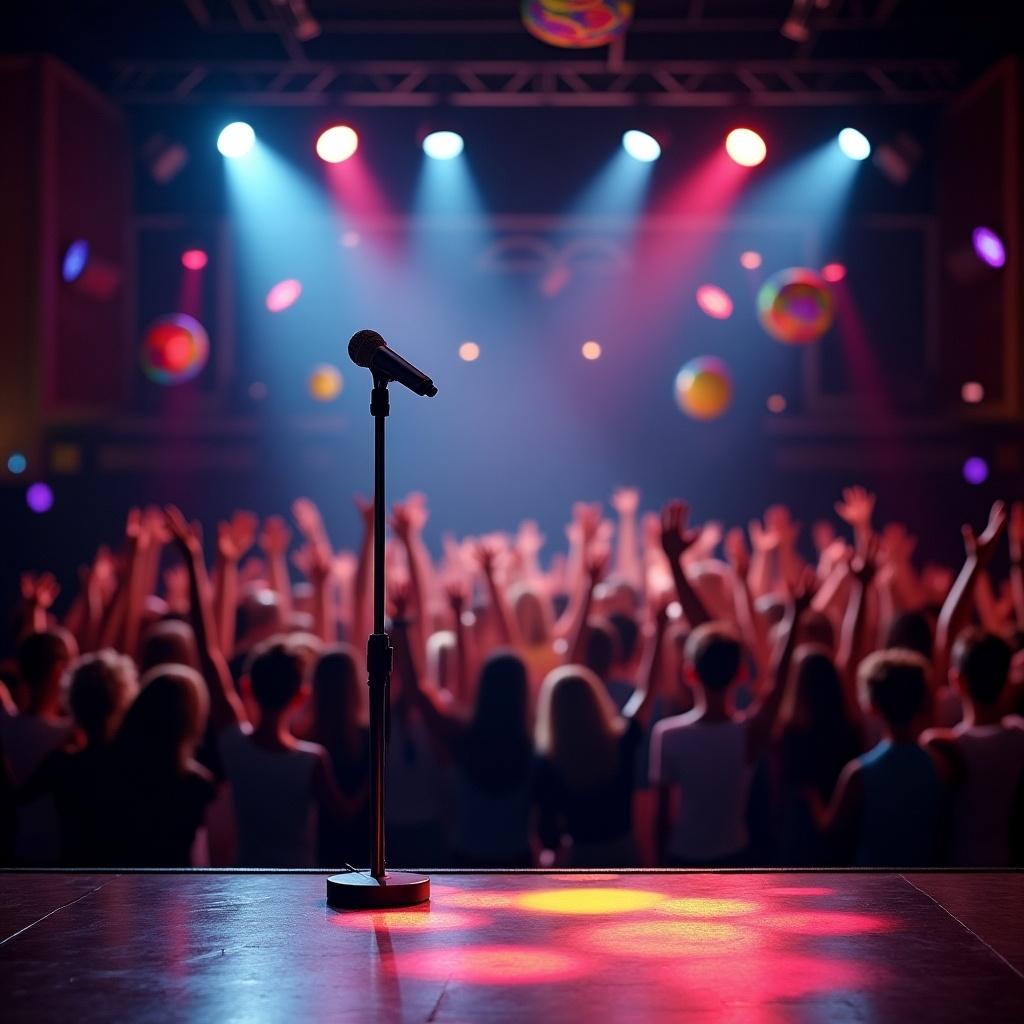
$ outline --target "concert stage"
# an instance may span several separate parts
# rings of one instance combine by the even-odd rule
[[[4,1020],[153,1020],[536,1021],[671,1020],[685,1015],[699,1021],[1011,1021],[1024,1019],[1024,875],[931,873],[434,873],[431,905],[415,909],[371,914],[334,912],[325,903],[324,873],[8,873],[0,876],[0,983]]]

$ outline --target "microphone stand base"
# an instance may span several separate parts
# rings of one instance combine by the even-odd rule
[[[330,876],[327,880],[327,902],[332,908],[348,910],[382,910],[414,906],[428,901],[430,897],[430,880],[427,876],[409,872],[386,872],[381,880],[367,873],[353,871]]]

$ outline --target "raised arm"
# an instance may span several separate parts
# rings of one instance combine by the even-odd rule
[[[267,560],[270,587],[279,595],[283,619],[286,623],[291,616],[292,606],[291,585],[288,566],[287,554],[292,534],[283,518],[275,515],[265,519],[257,541]]]
[[[495,563],[498,551],[494,544],[482,539],[476,546],[475,553],[479,567],[483,576],[494,614],[494,619],[500,642],[507,646],[516,646],[520,641],[518,627],[507,601],[503,588],[497,582],[495,572]]]
[[[373,567],[374,519],[374,507],[372,502],[357,494],[354,501],[362,523],[362,534],[355,575],[352,614],[352,640],[357,649],[364,650],[372,621],[371,590]]]
[[[638,514],[640,494],[636,488],[620,488],[612,494],[611,503],[618,516],[618,525],[615,564],[617,574],[637,588],[641,587],[643,570],[638,539]]]
[[[1014,616],[1017,631],[1024,632],[1024,565],[1022,561],[1024,557],[1024,502],[1017,501],[1012,504],[1009,522],[1010,583]]]
[[[49,611],[60,592],[60,587],[52,573],[44,572],[39,574],[23,573],[20,579],[20,588],[23,607],[23,634],[42,632],[48,628],[48,617]]]
[[[464,706],[471,702],[468,639],[463,616],[468,596],[466,585],[460,578],[452,578],[444,585],[454,624],[455,644],[455,667],[454,694],[457,701]]]
[[[689,507],[684,501],[672,500],[663,507],[662,516],[661,543],[670,565],[677,595],[690,628],[694,628],[710,620],[710,616],[702,601],[686,577],[681,560],[684,553],[699,537],[699,530],[688,528]]]
[[[746,545],[742,528],[733,528],[726,534],[724,546],[727,559],[733,571],[734,581],[734,601],[738,623],[742,637],[752,653],[758,670],[759,678],[763,678],[767,670],[768,662],[767,640],[754,607],[753,597],[748,582],[751,560]]]
[[[166,506],[165,513],[167,526],[171,537],[182,556],[189,576],[191,619],[202,673],[209,691],[211,719],[216,729],[220,729],[247,721],[244,708],[234,688],[226,662],[218,642],[209,585],[198,527],[194,524],[190,525],[176,506]]]
[[[855,721],[860,719],[859,703],[856,696],[856,674],[858,666],[870,647],[867,638],[866,620],[867,600],[872,580],[875,576],[879,546],[878,539],[874,534],[866,534],[865,549],[854,557],[850,564],[851,584],[847,609],[843,621],[836,667],[842,680],[847,712]]]
[[[814,571],[807,567],[801,579],[791,593],[790,602],[782,627],[768,689],[758,697],[745,716],[749,723],[748,736],[748,751],[752,756],[765,747],[770,740],[775,723],[786,689],[797,639],[800,618],[810,606],[816,586]]]
[[[253,512],[236,511],[229,522],[219,522],[217,530],[217,567],[215,573],[216,583],[214,601],[214,612],[219,646],[225,657],[229,657],[235,646],[236,614],[238,599],[238,564],[254,544],[259,521]]]
[[[945,681],[948,671],[950,650],[958,634],[969,622],[975,586],[979,575],[990,563],[1007,525],[1007,512],[1003,502],[998,501],[993,504],[985,530],[977,537],[969,523],[962,527],[966,558],[964,564],[952,587],[940,612],[936,633],[935,656],[935,684],[940,685]]]
[[[652,608],[653,618],[653,627],[648,637],[638,676],[638,685],[623,709],[622,716],[627,719],[635,719],[644,729],[648,725],[662,673],[662,657],[665,634],[667,630],[669,601],[662,595]]]
[[[320,511],[314,502],[307,498],[300,498],[293,501],[292,512],[300,532],[306,541],[303,564],[303,570],[313,589],[313,603],[314,633],[325,643],[333,643],[336,639],[336,618],[334,604],[333,550]]]
[[[871,522],[876,502],[876,495],[857,485],[842,489],[842,499],[833,506],[838,516],[853,529],[855,548],[859,551],[865,550],[868,539],[873,533]]]
[[[578,611],[578,616],[568,648],[567,662],[571,664],[581,664],[585,662],[588,633],[588,620],[594,589],[605,573],[610,555],[607,549],[595,548],[587,553],[585,560],[584,590]]]

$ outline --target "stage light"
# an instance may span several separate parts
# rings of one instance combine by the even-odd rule
[[[728,133],[725,144],[726,150],[730,158],[736,163],[745,167],[753,167],[759,165],[765,160],[767,151],[763,138],[756,132],[748,128],[737,128]]]
[[[255,142],[255,133],[251,126],[245,122],[239,121],[230,123],[221,130],[217,140],[217,148],[222,155],[228,158],[234,159],[242,157],[249,153]]]
[[[292,306],[300,297],[302,290],[302,284],[297,279],[286,279],[277,283],[268,291],[265,301],[266,308],[272,313],[277,313],[285,310]]]
[[[769,411],[774,414],[781,414],[787,409],[787,402],[783,395],[777,394],[772,394],[767,399],[766,404]]]
[[[845,265],[835,262],[824,265],[821,271],[821,275],[824,280],[830,283],[837,283],[845,279],[847,271]]]
[[[62,278],[67,283],[73,283],[81,276],[88,262],[90,251],[89,243],[83,239],[76,239],[70,243],[65,251],[62,263]]]
[[[762,264],[763,260],[761,254],[755,251],[749,250],[740,254],[740,263],[743,268],[750,270],[758,269]]]
[[[185,314],[177,314],[160,318],[147,330],[140,355],[143,372],[155,383],[167,386],[177,385],[193,379],[201,373],[209,358],[209,341],[206,331],[196,319]]]
[[[838,143],[843,154],[852,160],[861,161],[867,159],[871,152],[871,144],[865,135],[856,129],[848,127],[840,131],[838,137]]]
[[[963,476],[966,482],[976,486],[982,484],[988,479],[989,473],[989,467],[985,459],[977,456],[969,457],[964,463],[962,470]]]
[[[346,125],[338,125],[325,130],[318,138],[316,144],[316,152],[323,161],[333,164],[341,163],[353,156],[358,148],[358,135],[352,128]]]
[[[997,269],[1003,267],[1006,261],[1006,255],[1004,243],[998,234],[988,227],[981,226],[974,229],[972,233],[972,242],[975,253],[979,260],[991,267]]]
[[[463,152],[464,146],[464,141],[461,135],[455,132],[445,130],[432,132],[425,137],[422,144],[423,151],[429,158],[437,160],[447,160],[455,158]]]
[[[733,302],[729,294],[717,285],[705,284],[698,287],[696,294],[696,302],[700,309],[708,316],[715,319],[728,319],[733,313]]]
[[[665,899],[663,894],[655,891],[626,888],[601,887],[588,889],[544,890],[522,893],[516,901],[521,909],[540,913],[564,915],[608,915],[618,913],[628,913],[650,909]]]
[[[963,384],[961,388],[961,397],[964,402],[970,404],[977,404],[983,401],[985,394],[985,390],[982,384],[976,381],[968,381]]]
[[[49,511],[54,503],[54,497],[52,489],[45,482],[35,482],[26,490],[26,503],[29,509],[38,514],[43,514]]]
[[[181,262],[184,267],[189,270],[198,271],[204,268],[208,262],[208,256],[206,252],[200,249],[190,249],[182,253]]]
[[[602,346],[596,341],[590,340],[583,343],[581,347],[581,353],[584,359],[591,361],[599,359],[602,354]]]
[[[11,474],[18,475],[24,472],[27,467],[27,459],[21,452],[14,452],[8,457],[7,464],[7,469]]]
[[[653,162],[661,156],[661,146],[655,138],[647,133],[639,130],[627,130],[622,137],[622,146],[631,158],[641,162]]]
[[[477,360],[480,354],[480,349],[478,345],[470,340],[460,345],[458,351],[459,356],[463,361],[470,362]]]

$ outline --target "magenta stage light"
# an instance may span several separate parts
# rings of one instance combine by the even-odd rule
[[[837,262],[833,262],[825,265],[821,271],[821,277],[826,281],[830,283],[838,283],[845,279],[847,272],[845,265]]]
[[[961,397],[964,402],[970,404],[977,404],[983,401],[985,396],[985,391],[984,387],[980,382],[974,381],[966,381],[961,388]]]
[[[1005,245],[999,235],[989,227],[979,226],[972,233],[972,242],[975,254],[980,260],[989,266],[997,269],[1003,267],[1006,261]]]
[[[730,158],[736,163],[745,167],[754,167],[765,161],[767,150],[764,139],[756,132],[746,127],[732,130],[726,138],[725,147]]]
[[[749,250],[741,253],[739,260],[742,267],[749,270],[757,269],[761,267],[763,260],[762,256],[758,251]]]
[[[53,492],[49,485],[43,482],[37,482],[29,486],[26,492],[26,503],[29,509],[38,514],[43,514],[47,512],[53,507],[54,501]]]
[[[708,316],[715,319],[728,319],[733,313],[733,302],[728,293],[718,286],[709,284],[699,286],[696,292],[696,301],[700,309]]]
[[[966,482],[976,486],[982,484],[988,479],[989,473],[989,467],[985,459],[977,456],[969,457],[964,463],[962,470],[963,476]]]
[[[295,304],[302,292],[302,284],[296,279],[285,279],[274,285],[268,292],[265,300],[266,308],[273,313],[282,312]]]
[[[182,266],[189,270],[198,271],[204,268],[208,262],[208,256],[206,252],[200,249],[189,249],[182,253],[181,260]]]

